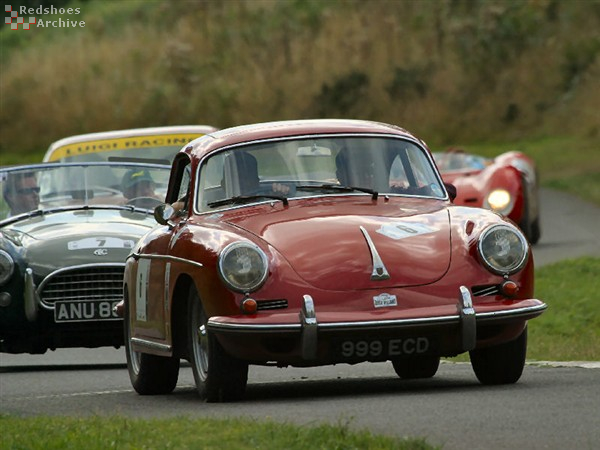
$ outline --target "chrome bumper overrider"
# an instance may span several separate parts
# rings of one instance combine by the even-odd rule
[[[33,272],[31,268],[27,268],[25,271],[24,280],[24,304],[25,314],[28,321],[33,322],[37,319],[38,310],[38,306],[40,303],[40,301],[33,278]]]
[[[271,324],[241,323],[222,322],[217,318],[209,318],[208,323],[208,328],[217,332],[228,333],[269,332],[299,332],[301,336],[303,358],[310,360],[317,356],[318,330],[334,331],[338,330],[343,331],[380,328],[420,326],[447,324],[458,324],[460,331],[463,351],[468,351],[474,349],[476,344],[476,328],[477,322],[484,322],[491,319],[507,319],[523,317],[539,314],[548,307],[545,303],[505,310],[477,313],[474,309],[470,291],[463,285],[459,289],[459,298],[457,304],[457,315],[389,320],[318,323],[313,300],[310,295],[304,295],[302,310],[299,315],[299,323]]]

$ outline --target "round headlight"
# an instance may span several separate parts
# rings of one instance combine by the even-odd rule
[[[248,242],[235,242],[225,247],[219,257],[219,268],[220,274],[225,283],[232,289],[236,291],[245,293],[255,291],[263,284],[267,277],[268,271],[268,261],[264,252],[257,246]]]
[[[0,285],[2,285],[8,281],[11,277],[13,273],[14,269],[14,261],[12,257],[6,252],[0,249]]]
[[[511,211],[512,207],[512,198],[509,192],[503,189],[496,189],[490,193],[487,197],[486,202],[489,208],[496,212],[506,215]]]
[[[478,246],[479,253],[482,260],[486,267],[491,271],[498,274],[512,274],[520,270],[524,266],[527,259],[528,251],[528,244],[523,234],[512,226],[500,224],[491,226],[483,232],[480,238]]]

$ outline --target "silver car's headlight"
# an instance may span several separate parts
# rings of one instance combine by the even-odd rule
[[[254,291],[261,287],[268,275],[268,261],[264,252],[257,246],[248,242],[235,242],[225,247],[219,257],[219,273],[225,283],[232,289],[236,291],[245,293]]]
[[[14,261],[12,257],[6,252],[0,249],[0,285],[5,284],[11,277],[14,271]]]
[[[503,189],[497,189],[489,193],[485,200],[485,206],[490,209],[501,214],[506,215],[513,209],[514,200],[509,192]]]
[[[479,240],[478,247],[479,254],[485,266],[491,271],[498,274],[512,274],[522,269],[526,262],[528,254],[528,244],[522,233],[513,226],[501,224],[493,225],[484,230]]]

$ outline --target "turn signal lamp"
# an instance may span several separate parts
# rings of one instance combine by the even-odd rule
[[[257,311],[257,305],[258,307],[256,300],[253,299],[249,297],[246,297],[242,300],[241,305],[241,309],[244,314],[255,314]]]
[[[517,293],[519,289],[517,284],[513,281],[507,280],[501,285],[501,289],[503,294],[508,297],[514,297]]]

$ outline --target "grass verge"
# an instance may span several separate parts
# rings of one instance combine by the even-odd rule
[[[548,303],[548,310],[540,317],[529,322],[529,330],[528,359],[561,361],[566,360],[583,360],[596,361],[600,360],[600,309],[597,296],[600,289],[600,258],[583,257],[577,259],[564,261],[536,269],[536,297]]]
[[[119,417],[107,418],[101,417],[83,418],[61,417],[47,417],[21,418],[4,415],[0,417],[0,427],[3,431],[0,441],[0,449],[38,449],[42,450],[63,449],[107,449],[111,448],[126,449],[188,449],[193,448],[227,450],[262,449],[289,449],[293,450],[334,449],[368,449],[423,450],[437,448],[428,444],[424,439],[396,438],[373,435],[367,431],[352,432],[346,424],[310,426],[305,427],[261,421],[230,419],[193,419],[184,417],[146,420]]]

